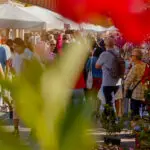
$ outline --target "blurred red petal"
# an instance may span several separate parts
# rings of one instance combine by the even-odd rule
[[[138,43],[144,40],[146,37],[150,32],[150,11],[148,10],[146,11],[145,11],[141,13],[129,13],[123,14],[117,15],[119,14],[114,14],[112,17],[115,25],[125,37],[128,40],[133,42]],[[122,17],[119,16],[121,15]]]
[[[108,26],[112,25],[111,24],[109,17],[112,18],[113,21],[117,28],[123,33],[126,38],[127,39],[134,42],[139,42],[143,40],[150,32],[150,10],[145,7],[150,7],[150,0],[56,0],[57,2],[57,11],[66,17],[71,19],[77,22],[84,22],[97,23],[101,25]],[[26,1],[30,1],[28,0],[23,0]],[[32,2],[35,0],[32,0],[31,4]],[[43,2],[48,1],[46,0]]]
[[[91,22],[92,23],[98,23],[101,25],[107,26],[111,25],[108,23],[106,18],[101,16],[102,15],[110,16],[112,19],[117,28],[121,31],[126,39],[133,42],[140,42],[144,40],[146,36],[146,35],[150,33],[150,11],[145,9],[147,4],[150,2],[150,0],[99,0],[60,0],[59,7],[59,9],[60,13],[69,18],[74,20],[78,22],[87,21]]]
[[[99,14],[99,10],[100,10],[98,5],[94,5],[97,4],[94,2],[99,0],[96,0],[68,0],[60,0],[59,2],[58,11],[63,15],[68,18],[73,19],[75,21],[79,22],[83,21],[83,22],[89,18],[89,16],[94,16],[95,14]]]
[[[58,11],[66,17],[67,17],[76,21],[84,21],[86,20],[93,15],[93,16],[96,14],[106,14],[116,12],[118,13],[123,12],[128,12],[132,10],[139,9],[142,7],[143,3],[143,1],[141,0],[119,0],[121,1],[115,0],[59,0],[58,7]]]

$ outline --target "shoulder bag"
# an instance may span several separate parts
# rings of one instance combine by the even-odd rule
[[[93,55],[91,58],[90,67],[87,78],[86,85],[87,89],[92,89],[93,83],[93,78],[92,71],[92,67],[93,59],[92,61],[93,57]]]

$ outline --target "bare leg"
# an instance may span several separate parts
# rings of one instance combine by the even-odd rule
[[[17,136],[19,135],[19,119],[13,119],[14,129],[14,135]]]
[[[122,100],[117,100],[115,101],[116,113],[118,117],[121,117],[122,115],[122,104],[121,106]]]
[[[14,126],[14,130],[19,130],[19,119],[15,119],[13,120]]]
[[[14,108],[13,114],[13,118],[14,132],[15,136],[18,136],[19,134],[19,119],[16,113],[15,109]]]

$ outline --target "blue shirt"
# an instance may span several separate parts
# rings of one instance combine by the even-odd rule
[[[3,70],[5,70],[7,58],[5,48],[1,46],[0,47],[0,63],[2,66]]]
[[[4,44],[0,46],[2,46],[5,50],[6,54],[6,58],[8,61],[11,57],[11,52],[10,47]]]
[[[111,75],[108,69],[108,68],[112,68],[113,62],[115,58],[110,52],[106,51],[107,52],[103,52],[100,56],[97,62],[100,66],[102,66],[103,75],[102,82],[102,86],[116,86],[118,82],[119,79],[114,79]],[[118,53],[118,51],[117,53],[114,49],[113,52],[117,55]]]
[[[91,66],[91,60],[92,62],[92,72],[93,78],[102,78],[102,70],[100,69],[96,69],[95,66],[98,59],[97,57],[92,57],[88,59],[86,66],[86,71],[88,72]]]

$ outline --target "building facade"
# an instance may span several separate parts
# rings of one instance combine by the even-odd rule
[[[24,3],[31,4],[39,6],[50,9],[51,10],[56,10],[58,3],[59,0],[19,0]]]

